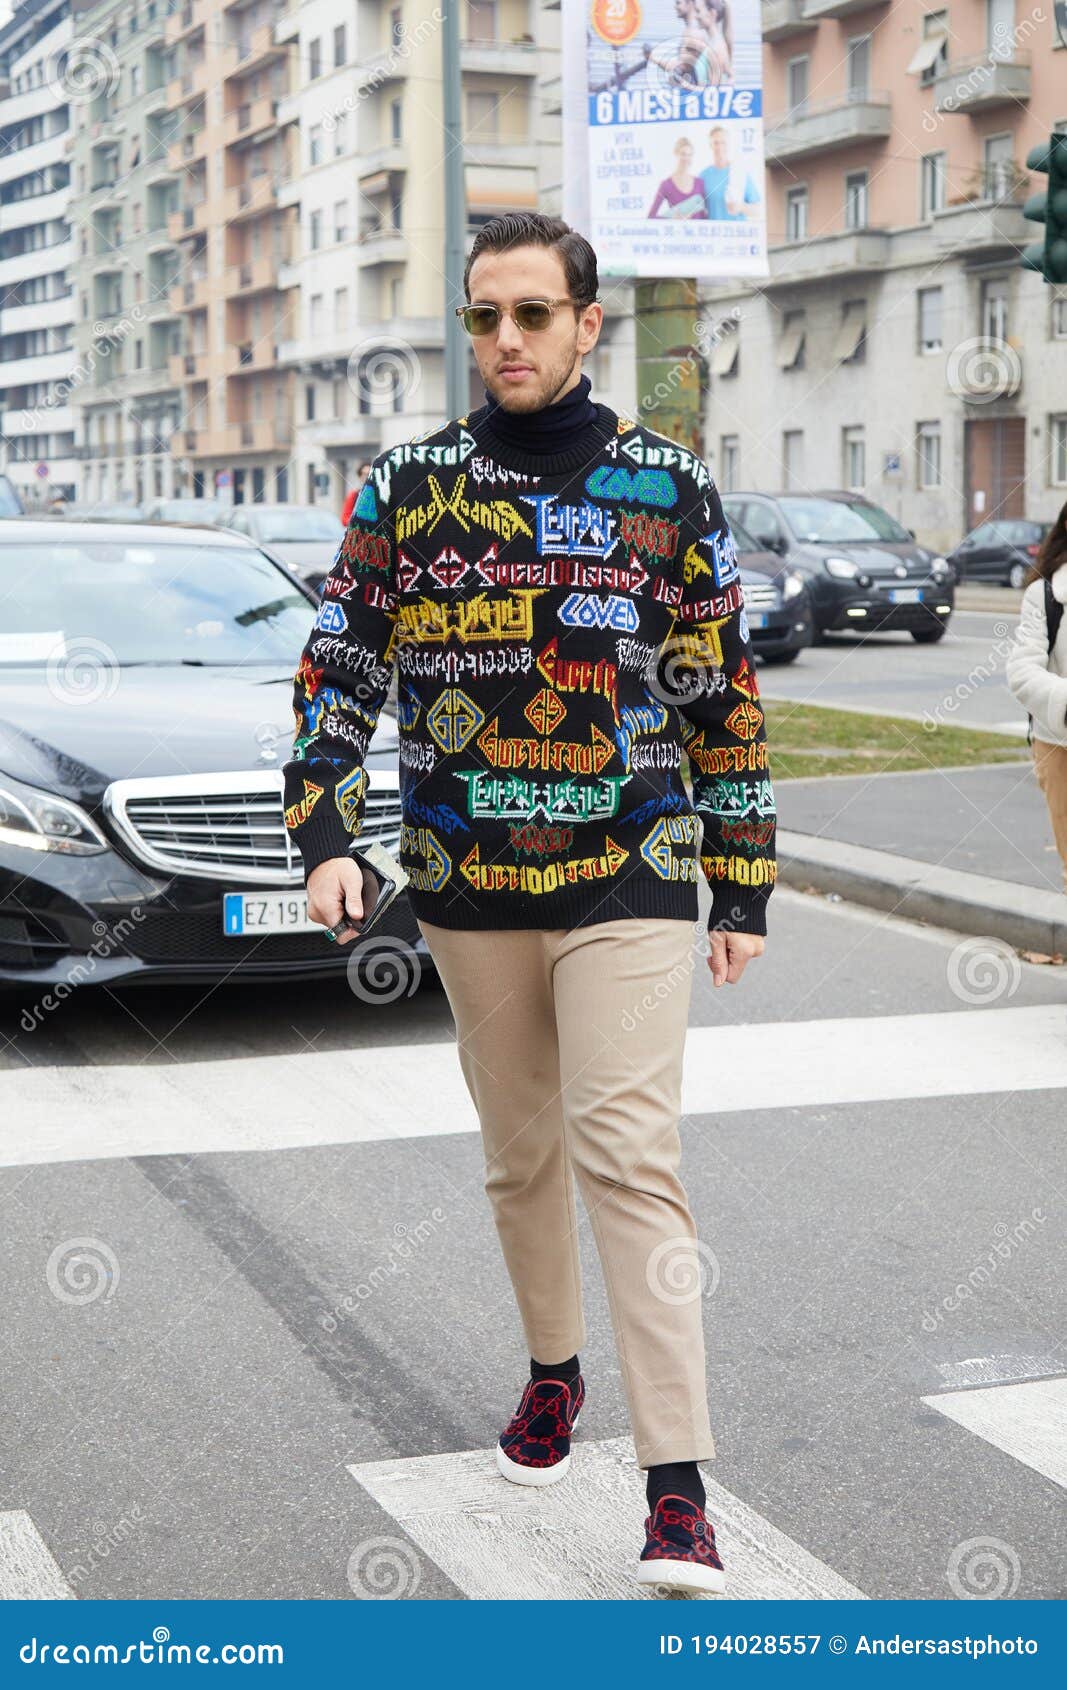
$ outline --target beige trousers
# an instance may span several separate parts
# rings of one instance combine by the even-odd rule
[[[638,1464],[710,1459],[715,1452],[708,1414],[702,1317],[704,1302],[717,1280],[715,1258],[700,1245],[678,1170],[682,1063],[694,967],[705,967],[702,929],[686,921],[635,917],[571,929],[453,930],[418,920],[455,1018],[460,1066],[479,1117],[485,1158],[485,1183],[531,1357],[547,1365],[561,1362],[582,1349],[584,1338],[574,1181],[578,1183],[602,1266]]]
[[[1032,743],[1032,749],[1036,778],[1046,799],[1055,841],[1062,863],[1064,889],[1067,890],[1067,746],[1042,741],[1035,736]]]

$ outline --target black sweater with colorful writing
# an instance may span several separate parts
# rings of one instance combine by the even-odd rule
[[[775,873],[775,808],[765,730],[734,545],[710,474],[699,457],[645,427],[597,404],[579,437],[558,451],[524,450],[494,431],[490,406],[377,456],[324,586],[323,599],[294,678],[296,738],[284,772],[285,823],[301,853],[306,877],[324,860],[345,856],[361,832],[369,775],[363,763],[396,667],[402,825],[399,853],[415,915],[449,928],[566,928],[631,917],[698,918],[697,877],[702,870],[713,892],[709,927],[762,934]],[[681,774],[685,751],[693,797]]]

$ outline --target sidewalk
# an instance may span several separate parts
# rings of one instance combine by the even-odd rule
[[[972,934],[996,937],[1013,947],[1067,955],[1067,895],[1044,800],[1028,760],[1017,765],[995,765],[870,776],[826,777],[777,782],[780,876],[785,884],[837,892],[854,900]]]

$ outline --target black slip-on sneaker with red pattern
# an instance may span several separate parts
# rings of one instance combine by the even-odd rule
[[[584,1382],[580,1374],[572,1387],[561,1379],[530,1380],[525,1387],[517,1410],[499,1438],[496,1453],[498,1469],[505,1478],[517,1483],[537,1486],[552,1483],[564,1476],[570,1466],[570,1439],[578,1420],[585,1395]]]
[[[643,1585],[663,1585],[671,1589],[698,1593],[721,1594],[725,1592],[725,1572],[716,1547],[714,1529],[698,1505],[677,1495],[669,1495],[658,1499],[654,1512],[645,1519],[646,1541],[637,1571],[637,1582]]]

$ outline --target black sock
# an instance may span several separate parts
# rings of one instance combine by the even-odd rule
[[[576,1382],[580,1372],[579,1358],[576,1354],[567,1360],[553,1365],[539,1363],[534,1358],[530,1357],[530,1376],[532,1380],[551,1379],[559,1379],[571,1386]]]
[[[654,1511],[657,1501],[665,1495],[679,1495],[704,1509],[706,1499],[706,1493],[696,1460],[651,1465],[647,1470],[646,1494],[650,1511]]]

